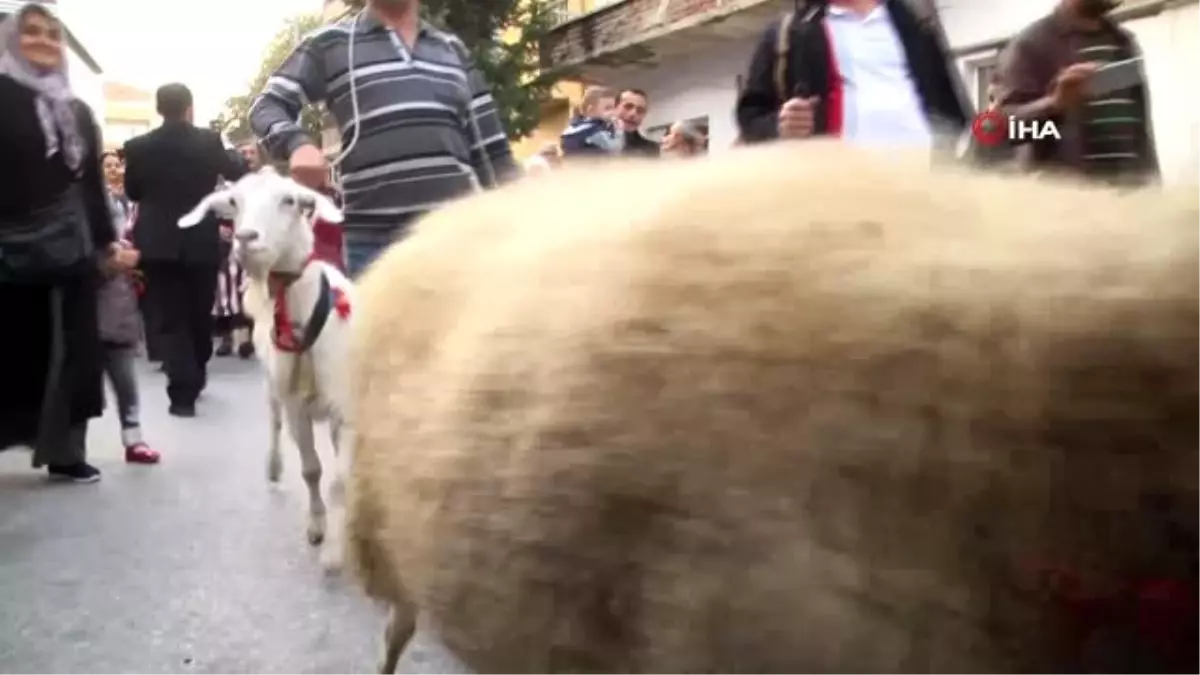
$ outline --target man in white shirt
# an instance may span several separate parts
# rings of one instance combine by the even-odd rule
[[[928,0],[812,0],[768,27],[754,55],[736,108],[742,141],[751,143],[783,138],[801,138],[820,135],[840,137],[861,145],[893,147],[930,147],[938,138],[956,139],[968,125],[972,113],[935,12]]]

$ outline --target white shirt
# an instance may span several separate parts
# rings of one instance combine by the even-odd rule
[[[885,1],[865,16],[840,6],[830,4],[826,15],[825,24],[838,70],[842,76],[843,118],[842,136],[853,143],[881,147],[932,147],[932,133],[901,41],[891,21]],[[831,82],[831,87],[838,87],[838,82]]]

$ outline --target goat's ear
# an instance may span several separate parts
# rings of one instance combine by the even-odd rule
[[[178,219],[178,226],[182,229],[190,228],[200,223],[210,211],[215,213],[224,218],[231,218],[235,215],[232,190],[223,189],[211,193],[204,198],[190,211]]]
[[[303,186],[299,186],[301,200],[306,206],[311,205],[315,217],[323,221],[334,224],[343,222],[344,218],[342,211],[326,196],[314,190]]]

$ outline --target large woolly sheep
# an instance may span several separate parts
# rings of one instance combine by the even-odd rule
[[[309,494],[308,542],[319,545],[326,536],[326,506],[320,490],[322,468],[312,429],[316,420],[329,419],[335,453],[344,442],[348,394],[345,365],[349,343],[352,284],[335,266],[314,258],[313,218],[340,224],[342,213],[328,198],[266,167],[210,194],[179,221],[180,227],[192,227],[211,211],[234,222],[234,253],[245,269],[248,283],[243,304],[254,321],[254,343],[268,376],[270,411],[270,442],[267,467],[268,480],[276,483],[281,477],[280,433],[284,417],[300,453],[302,474]],[[337,488],[341,473],[335,471],[334,484]],[[336,564],[336,554],[326,562]]]
[[[420,611],[454,653],[479,672],[936,672],[1194,669],[1198,410],[1197,194],[1125,193],[1019,178],[935,172],[901,158],[888,162],[835,147],[805,144],[748,150],[675,167],[624,165],[555,174],[446,207],[380,260],[359,284],[352,378],[358,432],[348,487],[347,535],[350,564],[369,594],[395,605],[386,672]]]

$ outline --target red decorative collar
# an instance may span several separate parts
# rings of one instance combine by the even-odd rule
[[[288,311],[286,299],[289,288],[304,272],[308,265],[316,259],[311,254],[298,271],[293,273],[271,272],[268,276],[268,290],[274,302],[274,317],[272,331],[272,339],[277,349],[289,353],[300,353],[308,350],[319,336],[329,316],[331,308],[342,321],[348,319],[350,314],[350,304],[342,289],[332,287],[326,275],[322,271],[321,278],[321,289],[308,322],[304,327],[302,336],[297,335],[296,325],[292,321]]]

